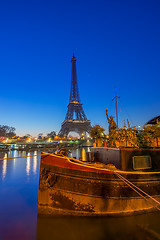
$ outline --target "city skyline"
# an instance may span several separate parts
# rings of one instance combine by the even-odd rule
[[[108,125],[104,110],[108,107],[109,115],[115,116],[115,104],[112,100],[114,96],[114,87],[117,87],[117,94],[120,98],[118,104],[119,121],[123,126],[123,121],[128,118],[131,124],[135,126],[141,126],[154,117],[160,115],[160,100],[159,96],[160,80],[160,48],[159,44],[160,38],[159,18],[160,2],[140,1],[100,1],[97,5],[97,1],[66,1],[56,2],[48,1],[18,1],[14,3],[8,0],[2,3],[0,8],[1,34],[0,44],[1,48],[0,65],[1,92],[0,96],[1,116],[0,124],[15,127],[17,135],[23,136],[28,133],[35,136],[42,132],[44,135],[52,131],[59,132],[66,113],[70,95],[71,77],[71,59],[73,48],[77,59],[77,77],[81,101],[85,112],[92,125],[99,124],[107,130]]]

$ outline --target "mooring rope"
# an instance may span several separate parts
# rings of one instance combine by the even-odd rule
[[[143,198],[148,201],[151,200],[158,204],[159,206],[160,204],[160,202],[158,201],[150,195],[148,194],[144,191],[128,180],[121,175],[116,172],[113,173],[115,174],[124,182],[133,190]],[[154,205],[150,202],[150,203],[160,211],[160,208]],[[141,194],[142,193],[148,197],[149,198],[147,198]]]
[[[7,160],[20,158],[24,158],[37,156],[41,156],[41,154],[37,154],[39,155],[30,155],[24,156],[12,157],[4,158],[0,158],[0,162],[2,160]]]

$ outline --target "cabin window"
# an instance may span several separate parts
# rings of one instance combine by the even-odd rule
[[[136,170],[143,170],[152,168],[151,157],[149,156],[134,156],[132,157],[133,163],[133,169]]]

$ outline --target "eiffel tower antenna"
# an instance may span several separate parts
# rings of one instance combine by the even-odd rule
[[[61,137],[63,136],[67,136],[70,131],[74,131],[81,135],[83,133],[89,132],[91,127],[90,122],[87,118],[82,107],[82,102],[81,104],[80,99],[78,85],[77,79],[76,64],[76,58],[74,55],[74,49],[73,51],[73,55],[71,59],[72,66],[71,77],[71,85],[70,98],[68,106],[67,105],[68,108],[66,116],[64,122],[62,123],[61,130],[60,130],[58,135]]]
[[[72,66],[71,81],[71,87],[70,98],[70,102],[72,101],[76,101],[80,102],[79,92],[78,87],[77,79],[76,66],[76,57],[74,56],[74,52],[73,50],[73,55],[71,59]]]

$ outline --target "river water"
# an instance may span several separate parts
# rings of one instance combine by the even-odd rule
[[[49,218],[43,217],[37,218],[38,191],[40,162],[40,156],[32,156],[37,155],[41,153],[36,151],[29,152],[12,151],[8,153],[0,153],[0,159],[8,157],[13,157],[13,159],[4,160],[0,160],[0,240],[47,240],[68,240],[66,239],[75,240],[99,240],[132,239],[143,239],[147,240],[154,239],[160,239],[160,212],[151,213],[134,216],[122,217],[99,217],[95,218],[79,217],[56,217]],[[82,160],[85,156],[85,151],[90,149],[79,149],[77,150],[72,150],[70,155],[77,158],[82,157]],[[22,156],[29,156],[26,158],[22,158]]]

